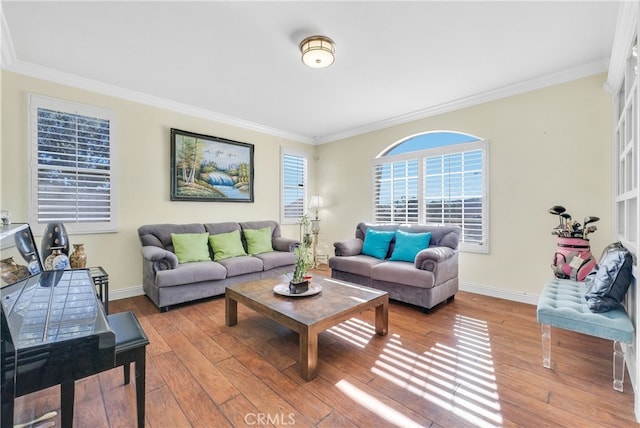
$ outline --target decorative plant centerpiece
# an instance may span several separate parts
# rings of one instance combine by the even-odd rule
[[[309,281],[305,279],[308,269],[312,266],[312,262],[309,251],[313,240],[311,235],[309,232],[309,227],[311,223],[307,214],[304,214],[300,220],[300,244],[295,250],[297,258],[292,278],[289,284],[289,290],[291,294],[299,294],[307,291],[309,286]]]

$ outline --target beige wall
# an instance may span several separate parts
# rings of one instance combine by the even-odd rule
[[[116,167],[120,184],[119,212],[120,226],[117,234],[71,235],[71,243],[85,243],[89,266],[102,265],[110,274],[110,288],[114,290],[142,285],[140,246],[136,230],[140,225],[154,223],[171,223],[233,221],[279,219],[279,171],[280,147],[284,146],[308,153],[311,159],[316,147],[168,111],[133,102],[68,87],[8,72],[2,72],[2,126],[0,186],[1,190],[0,206],[11,210],[14,222],[27,221],[28,198],[27,94],[32,93],[113,109],[118,115]],[[172,127],[254,144],[255,176],[255,203],[173,202],[169,200],[170,131]],[[283,227],[283,235],[291,237],[298,237],[297,226]],[[35,233],[41,234],[45,225],[31,225]],[[313,160],[310,167],[313,176]]]
[[[15,221],[26,219],[28,194],[26,101],[28,92],[114,109],[119,117],[117,165],[120,182],[120,231],[114,234],[71,236],[72,242],[86,243],[90,265],[102,265],[109,272],[112,290],[141,286],[140,247],[135,229],[142,224],[166,222],[195,222],[279,219],[279,152],[282,145],[316,155],[311,158],[310,183],[311,193],[323,195],[327,207],[319,213],[322,220],[321,245],[331,252],[333,241],[352,237],[357,222],[371,220],[371,160],[389,145],[412,134],[436,130],[451,130],[469,133],[489,140],[490,184],[490,255],[461,253],[460,276],[464,285],[492,288],[507,296],[537,295],[543,283],[552,274],[549,267],[556,243],[550,232],[557,220],[546,212],[553,204],[562,204],[580,221],[586,214],[602,217],[592,241],[593,253],[598,255],[604,246],[612,241],[612,148],[611,98],[602,88],[606,75],[599,75],[456,111],[347,139],[314,147],[173,112],[6,72],[2,72],[2,120],[0,205],[11,210]],[[255,144],[255,204],[181,202],[169,202],[169,131],[171,127]],[[285,236],[297,237],[297,227],[284,227]],[[34,225],[34,232],[41,233],[44,225]]]
[[[612,241],[612,110],[611,97],[602,88],[607,76],[603,74],[499,100],[319,146],[318,151],[318,186],[328,206],[320,213],[323,221],[322,239],[327,243],[353,236],[356,222],[371,220],[372,167],[371,160],[392,143],[417,133],[436,130],[452,130],[472,134],[489,140],[490,254],[462,253],[460,259],[460,279],[465,285],[487,287],[517,294],[538,294],[544,282],[551,274],[550,266],[556,243],[550,232],[558,220],[546,212],[551,205],[562,204],[580,223],[586,215],[600,216],[599,231],[592,235],[592,250],[598,257],[604,246]]]

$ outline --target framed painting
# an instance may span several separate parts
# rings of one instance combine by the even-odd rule
[[[178,201],[249,202],[254,202],[254,145],[180,130],[171,128],[171,201]]]

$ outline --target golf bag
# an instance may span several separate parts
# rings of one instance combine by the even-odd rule
[[[597,262],[591,253],[589,240],[575,237],[558,237],[557,242],[557,250],[554,256],[552,268],[556,277],[560,279],[569,279],[577,281],[583,281],[589,273],[593,269]]]

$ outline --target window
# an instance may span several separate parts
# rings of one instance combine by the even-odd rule
[[[627,55],[624,68],[624,74],[615,98],[614,106],[615,128],[614,141],[615,145],[614,158],[616,175],[614,179],[615,187],[616,227],[617,237],[632,253],[637,254],[639,246],[638,237],[639,233],[638,222],[640,215],[638,195],[638,177],[640,169],[638,162],[638,153],[640,149],[637,118],[638,114],[638,84],[637,69],[638,65],[637,48],[638,39],[635,38]]]
[[[282,182],[281,195],[281,224],[293,224],[298,223],[305,211],[307,197],[306,193],[307,179],[307,157],[301,154],[288,151],[283,149],[281,153],[281,178]]]
[[[113,164],[115,145],[115,113],[104,109],[33,95],[29,96],[29,134],[31,162],[30,189],[31,193],[29,213],[31,224],[44,224],[52,222],[63,222],[69,232],[82,233],[110,232],[117,230],[116,195],[116,182]]]
[[[487,152],[488,142],[467,134],[452,132],[432,132],[411,137],[394,145],[376,158],[373,165],[374,183],[374,218],[375,222],[400,223],[426,223],[456,225],[462,229],[460,249],[466,251],[488,253],[488,201],[486,188],[487,174]]]

